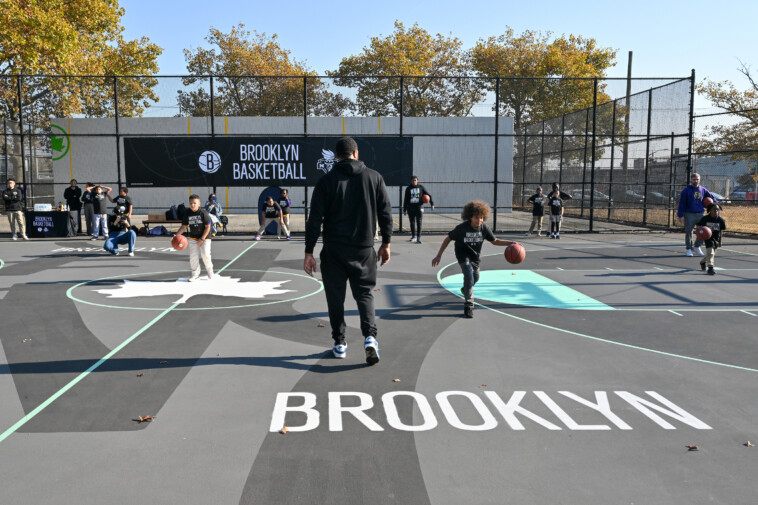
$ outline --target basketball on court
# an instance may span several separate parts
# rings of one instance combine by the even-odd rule
[[[709,239],[712,235],[712,232],[710,228],[706,226],[701,226],[696,229],[696,235],[699,239],[704,241]]]
[[[525,258],[526,253],[524,248],[521,244],[515,243],[507,247],[504,252],[505,259],[512,264],[518,264],[522,262]]]
[[[187,248],[188,244],[188,239],[183,235],[178,234],[171,238],[171,243],[172,247],[176,250],[183,250]]]

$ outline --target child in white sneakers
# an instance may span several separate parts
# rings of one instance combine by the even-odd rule
[[[201,201],[198,195],[194,194],[189,197],[189,209],[185,214],[182,220],[182,224],[177,234],[181,234],[189,228],[188,245],[192,274],[188,281],[192,282],[198,280],[201,272],[200,259],[202,259],[206,269],[209,281],[214,278],[213,266],[211,256],[211,242],[210,238],[211,220],[209,213],[201,207]]]

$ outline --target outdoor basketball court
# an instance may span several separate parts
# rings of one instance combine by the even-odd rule
[[[499,235],[525,244],[527,260],[518,266],[506,263],[501,249],[485,243],[474,319],[462,319],[461,274],[450,246],[439,268],[429,266],[443,236],[426,236],[423,245],[407,243],[408,235],[394,236],[391,262],[380,269],[376,295],[381,362],[366,367],[355,305],[348,292],[348,358],[333,359],[325,298],[319,280],[304,275],[302,235],[289,242],[266,239],[256,244],[246,235],[213,240],[213,261],[221,279],[191,283],[179,281],[189,275],[188,253],[171,251],[168,238],[138,238],[136,256],[111,256],[86,238],[0,243],[0,305],[3,314],[0,341],[0,504],[297,504],[301,503],[496,504],[755,504],[757,492],[758,444],[758,242],[727,237],[716,258],[717,276],[704,275],[696,258],[685,258],[681,235],[582,235],[555,240]]]

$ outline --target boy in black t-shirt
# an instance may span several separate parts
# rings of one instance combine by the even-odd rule
[[[288,230],[290,225],[289,217],[290,213],[291,201],[288,196],[288,189],[281,189],[279,198],[278,203],[281,209],[282,215],[282,219],[284,226],[278,226],[277,236],[281,238],[282,231],[286,231],[286,239],[291,240],[290,234]]]
[[[548,202],[550,209],[551,239],[560,239],[560,228],[562,220],[564,204],[564,201],[572,198],[569,194],[562,192],[558,183],[553,183],[552,190],[548,195]]]
[[[422,199],[424,195],[429,196],[431,209],[434,210],[434,203],[431,196],[423,185],[419,184],[419,180],[417,176],[413,175],[411,181],[411,185],[406,188],[404,197],[403,208],[403,212],[408,215],[410,221],[411,237],[410,242],[418,243],[422,243],[421,238],[421,231],[423,216],[423,203]]]
[[[103,238],[107,237],[108,233],[107,204],[108,193],[111,191],[111,188],[106,186],[97,185],[92,190],[92,199],[94,206],[93,236],[91,240],[97,240],[101,226],[102,228]]]
[[[112,212],[114,216],[122,215],[131,218],[133,206],[131,197],[127,196],[128,188],[124,186],[120,188],[118,196],[114,199],[108,193],[107,196],[111,203],[115,203],[116,204]]]
[[[213,266],[211,256],[211,241],[209,236],[211,227],[211,219],[209,214],[206,210],[201,208],[201,201],[198,195],[194,194],[189,197],[189,209],[185,214],[182,220],[182,224],[177,234],[181,234],[189,228],[188,245],[192,275],[188,280],[191,282],[198,280],[201,272],[200,259],[202,259],[206,269],[209,281],[214,278]]]
[[[283,220],[282,215],[282,211],[280,205],[274,201],[273,197],[269,196],[266,200],[263,208],[261,212],[261,219],[262,223],[255,236],[254,240],[258,241],[270,223],[274,222],[278,222],[280,227],[284,230],[289,240],[290,233]],[[280,239],[279,234],[276,239]]]
[[[527,200],[533,204],[532,214],[533,218],[529,230],[524,236],[530,236],[536,225],[537,229],[537,236],[542,237],[541,231],[543,223],[545,200],[543,193],[542,187],[538,187],[535,194]]]
[[[474,300],[473,295],[473,287],[479,279],[479,271],[480,255],[483,241],[487,240],[495,246],[506,246],[516,243],[508,240],[497,239],[489,228],[484,222],[490,214],[490,208],[488,204],[482,201],[472,201],[464,206],[461,216],[464,221],[453,229],[444,240],[437,254],[432,261],[432,266],[436,266],[440,263],[442,254],[451,241],[455,241],[455,254],[463,273],[464,285],[462,291],[464,298],[464,317],[469,318],[473,317]]]
[[[705,241],[706,251],[706,255],[700,263],[701,270],[705,271],[707,265],[707,274],[711,275],[715,275],[714,265],[716,249],[722,246],[722,234],[727,229],[725,221],[718,213],[721,209],[719,205],[715,203],[711,203],[707,208],[708,213],[696,224],[699,226],[705,226],[711,229],[711,237]]]

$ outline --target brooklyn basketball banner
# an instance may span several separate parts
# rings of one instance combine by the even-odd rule
[[[339,137],[128,137],[124,138],[125,169],[127,185],[135,187],[232,186],[313,186],[319,178],[330,171],[336,161],[334,148]],[[411,137],[356,137],[360,158],[366,165],[382,174],[388,187],[408,184],[413,171],[413,142]]]

